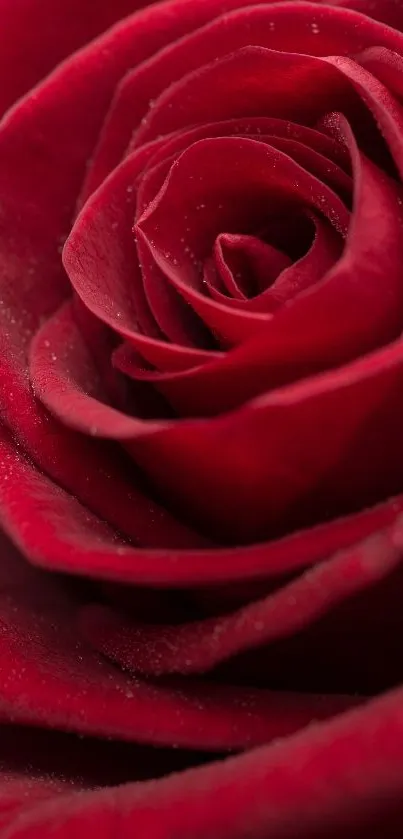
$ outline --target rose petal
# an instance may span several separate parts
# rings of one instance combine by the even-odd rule
[[[136,243],[138,256],[141,269],[141,278],[137,280],[143,284],[146,298],[157,323],[167,339],[177,345],[189,346],[195,351],[212,348],[214,345],[212,336],[203,322],[170,283],[167,282],[163,273],[158,267],[144,242],[137,237]]]
[[[296,26],[289,28],[290,3],[262,3],[262,7],[254,0],[244,0],[242,9],[235,8],[237,0],[225,0],[219,4],[210,2],[193,4],[193,22],[187,18],[189,10],[177,2],[177,15],[170,20],[164,20],[162,30],[167,36],[167,46],[128,74],[117,91],[89,172],[84,193],[86,197],[95,189],[122,159],[133,131],[139,125],[153,101],[171,84],[206,63],[246,45],[255,44],[287,52],[300,52],[310,54],[343,54],[354,53],[375,42],[397,50],[402,46],[402,39],[400,35],[354,13],[328,7],[318,10],[313,3],[298,2],[298,6],[292,5],[291,13]],[[185,18],[187,25],[185,38],[178,30],[178,23]],[[316,37],[318,22],[321,29],[321,38]]]
[[[9,535],[31,561],[44,567],[92,577],[153,586],[198,586],[202,583],[228,584],[232,581],[276,577],[311,565],[393,523],[403,510],[403,496],[351,517],[342,519],[265,544],[240,548],[206,550],[154,550],[134,549],[117,540],[113,532],[78,503],[29,465],[4,434],[1,443],[2,462],[8,465],[1,484],[0,508],[1,524]]]
[[[84,7],[80,0],[59,0],[56,8],[53,0],[21,0],[17,10],[13,0],[2,0],[1,15],[2,47],[0,61],[0,75],[2,79],[2,85],[0,93],[0,113],[4,111],[43,78],[64,59],[125,16],[146,5],[154,0],[120,0],[112,5],[106,0],[98,0],[96,7],[92,4]]]
[[[92,793],[86,796],[71,794],[25,813],[10,826],[8,839],[50,839],[57,825],[58,839],[85,836],[89,823],[102,839],[119,831],[127,837],[135,831],[139,839],[204,839],[207,835],[220,839],[262,839],[270,834],[270,839],[335,839],[342,834],[348,839],[377,835],[390,839],[396,839],[403,829],[402,794],[402,690],[397,690],[363,708],[343,714],[331,721],[311,726],[301,733],[245,755],[172,776],[158,782],[130,785]]]
[[[258,46],[284,53],[294,53],[314,56],[354,54],[374,44],[398,51],[403,49],[403,38],[401,34],[353,12],[326,5],[319,9],[313,3],[297,2],[284,2],[272,4],[256,5],[250,9],[247,2],[243,7],[221,17],[199,30],[172,44],[129,75],[122,88],[114,116],[116,127],[122,120],[125,124],[125,113],[130,109],[131,124],[132,130],[139,125],[141,118],[145,116],[151,102],[153,106],[145,120],[145,126],[159,116],[154,114],[154,106],[159,109],[157,97],[170,98],[169,92],[164,94],[171,84],[216,59],[250,46]],[[143,127],[138,132],[137,143],[144,142]],[[201,121],[198,101],[197,105],[198,115],[188,123]],[[290,13],[296,26],[289,27]],[[305,113],[308,102],[304,99]],[[243,95],[240,87],[238,95]],[[114,165],[120,161],[116,157]]]
[[[278,212],[286,214],[290,206],[311,206],[324,213],[338,230],[346,230],[350,214],[334,192],[285,154],[261,141],[231,137],[199,141],[182,154],[173,166],[165,183],[149,209],[139,219],[136,226],[137,236],[145,241],[157,264],[174,286],[208,326],[226,344],[237,343],[252,335],[268,321],[269,316],[255,311],[234,309],[207,298],[202,292],[202,279],[198,265],[207,257],[216,237],[222,231],[248,233],[267,223],[269,229],[274,205]],[[187,225],[186,248],[181,243],[180,231]],[[193,172],[199,172],[198,177],[189,189],[190,179]],[[74,272],[74,265],[70,259],[69,272]],[[225,168],[219,164],[224,158],[226,162]],[[167,221],[161,226],[162,217]]]
[[[140,346],[145,356],[152,363],[156,359],[163,365],[182,368],[212,358],[210,351],[166,343],[156,324],[145,295],[136,249],[133,240],[132,227],[135,210],[136,194],[133,184],[144,166],[148,155],[153,149],[144,149],[123,164],[86,204],[64,249],[64,261],[67,266],[71,260],[77,269],[73,276],[75,289],[91,311],[136,346]],[[80,260],[76,260],[81,245]]]
[[[401,257],[397,252],[401,246],[402,196],[394,184],[359,153],[348,125],[338,117],[332,117],[332,123],[343,135],[350,147],[355,169],[355,208],[344,255],[321,283],[314,286],[307,293],[295,298],[292,305],[280,311],[256,338],[209,365],[176,373],[143,373],[142,378],[153,381],[181,414],[204,415],[230,409],[261,389],[263,368],[268,389],[341,363],[391,339],[400,332],[402,323],[401,282]],[[393,287],[394,304],[390,308],[384,292],[385,274]],[[235,380],[232,371],[236,367],[236,387],[232,388]],[[386,239],[390,244],[390,250],[384,247]],[[255,368],[259,375],[250,375]],[[163,265],[167,271],[167,259]]]
[[[121,440],[173,506],[178,505],[182,515],[198,520],[205,534],[212,528],[216,538],[240,542],[258,542],[277,532],[317,521],[323,516],[338,515],[375,502],[400,490],[403,452],[398,421],[402,396],[399,384],[403,350],[400,342],[331,373],[309,379],[246,404],[242,409],[207,421],[182,421],[148,422],[127,416],[88,394],[84,374],[90,361],[66,309],[60,325],[64,322],[63,348],[51,366],[46,354],[51,348],[41,347],[44,374],[35,374],[36,385],[45,401],[64,421],[93,433]],[[65,339],[74,334],[74,341]]]
[[[155,515],[167,515],[157,507],[151,512],[149,499],[134,490],[129,476],[116,451],[109,451],[69,433],[50,418],[33,397],[27,376],[27,351],[31,337],[37,327],[64,299],[68,291],[67,279],[61,269],[60,250],[70,223],[87,160],[91,153],[104,113],[117,80],[132,62],[137,48],[132,39],[132,27],[138,26],[134,18],[75,56],[60,68],[37,90],[27,96],[3,120],[0,131],[0,174],[2,193],[0,257],[1,271],[1,374],[0,378],[2,417],[33,458],[60,484],[69,488],[90,507],[121,530],[136,538],[155,540]],[[148,49],[153,50],[157,33],[149,32]],[[181,541],[183,529],[170,520]],[[134,523],[133,502],[138,514]]]
[[[74,629],[78,598],[57,581],[29,568],[4,541],[1,556],[1,605],[2,627],[0,649],[2,680],[0,688],[0,713],[3,720],[95,735],[132,741],[200,748],[207,750],[241,748],[266,741],[271,737],[294,730],[310,721],[321,707],[326,716],[351,703],[347,698],[327,702],[319,697],[279,696],[272,692],[180,681],[163,686],[131,679],[106,663],[83,644]]]
[[[319,130],[287,120],[264,116],[252,117],[245,117],[241,117],[204,124],[184,130],[179,130],[171,135],[153,141],[145,147],[155,149],[145,166],[146,171],[151,168],[156,168],[158,164],[165,160],[176,157],[189,146],[201,139],[228,136],[249,136],[255,139],[261,137],[294,140],[315,152],[333,163],[347,174],[351,174],[351,166],[347,149],[336,140]],[[139,213],[143,212],[153,196],[146,196],[143,202],[139,201]],[[155,193],[162,185],[165,175],[157,187],[153,184],[151,193]],[[137,150],[133,142],[128,151],[128,156]],[[144,177],[139,186],[139,196],[143,193]],[[112,185],[114,175],[107,182]]]
[[[403,109],[400,103],[378,79],[359,64],[360,56],[354,60],[340,56],[333,56],[322,59],[326,62],[336,67],[349,79],[356,90],[372,112],[392,154],[399,172],[403,175]],[[403,58],[394,56],[394,73],[403,73]],[[364,65],[368,56],[364,51],[363,59]],[[385,57],[389,51],[385,49],[382,53]]]
[[[282,271],[267,294],[272,307],[282,306],[286,301],[291,301],[293,297],[319,282],[331,268],[341,255],[341,248],[343,240],[337,234],[334,228],[320,217],[312,214],[313,221],[315,228],[315,233],[312,245],[306,254],[287,268]]]
[[[81,213],[67,244],[64,256],[67,266],[72,262],[74,269],[70,273],[76,289],[90,310],[136,347],[147,361],[163,370],[187,368],[215,358],[212,352],[167,343],[155,330],[155,323],[147,304],[132,238],[131,227],[135,204],[149,203],[148,190],[155,193],[155,181],[156,165],[168,155],[176,154],[188,145],[202,137],[233,133],[269,132],[277,136],[286,135],[308,143],[319,153],[344,166],[349,165],[345,146],[314,130],[278,120],[263,118],[252,118],[205,126],[186,132],[165,142],[160,141],[139,151],[117,169],[91,199]],[[133,185],[150,158],[154,167],[141,182],[140,190],[135,189]],[[130,286],[132,297],[126,293]],[[81,259],[75,259],[78,250]],[[122,357],[119,351],[115,359]]]
[[[138,147],[161,135],[203,123],[232,119],[238,117],[254,117],[264,114],[313,126],[318,119],[331,108],[352,115],[362,112],[360,100],[342,74],[337,72],[331,61],[306,55],[278,52],[259,46],[247,46],[189,74],[166,90],[156,101],[144,120],[136,138]],[[303,87],[305,93],[303,98],[298,94]]]
[[[203,3],[190,3],[186,0],[175,0],[136,18],[134,36],[138,51],[135,63],[140,67],[131,70],[118,88],[104,126],[102,134],[88,173],[81,199],[82,204],[121,160],[134,130],[157,95],[173,81],[181,77],[193,67],[197,67],[223,53],[245,44],[245,32],[247,32],[247,44],[251,43],[249,15],[260,19],[256,21],[259,43],[262,36],[261,17],[269,26],[269,30],[264,35],[273,42],[269,24],[281,14],[277,3],[267,12],[268,0],[243,0],[243,7],[263,5],[263,10],[241,10],[237,8],[239,0],[207,0]],[[378,44],[384,42],[394,48],[400,43],[399,36],[392,32],[384,32],[379,26],[376,30]],[[346,42],[346,13],[334,12],[337,22],[329,30],[333,45],[337,24]],[[356,49],[365,47],[367,39],[356,44],[356,16],[349,13],[347,18],[352,21],[351,36]],[[309,24],[316,10],[313,3],[303,3],[302,16]],[[314,47],[318,47],[318,40],[308,24],[304,44],[308,42]],[[373,22],[358,20],[368,31],[368,42],[373,43]],[[283,36],[294,39],[282,14]],[[231,33],[232,17],[233,11],[235,31]],[[328,9],[324,15],[333,14]],[[197,31],[202,26],[202,33]]]
[[[217,236],[214,246],[214,257],[208,259],[204,267],[203,278],[206,282],[210,294],[217,302],[248,307],[252,301],[261,296],[275,281],[280,273],[291,264],[291,259],[274,246],[255,237],[242,234],[223,234]]]
[[[370,17],[378,21],[383,22],[389,26],[399,31],[403,31],[403,11],[400,3],[395,0],[370,0],[370,6],[367,0],[332,0],[332,5],[354,10]]]
[[[0,758],[0,819],[11,815],[11,806],[17,810],[27,800],[30,781],[36,791],[70,792],[75,789],[90,789],[158,777],[204,763],[206,759],[206,753],[183,749],[161,748],[136,744],[119,740],[109,740],[48,729],[2,724],[0,730],[1,735]],[[6,794],[10,809],[6,812]]]
[[[350,597],[362,589],[373,585],[396,569],[402,560],[401,548],[394,543],[394,531],[390,530],[376,535],[314,568],[266,598],[251,603],[234,613],[213,619],[174,626],[131,623],[106,607],[86,607],[83,613],[82,624],[87,638],[97,649],[127,669],[149,675],[158,675],[177,672],[181,673],[204,672],[242,651],[294,634],[314,621],[340,601]]]
[[[378,46],[374,46],[365,50],[359,57],[359,63],[363,67],[378,79],[401,103],[403,96],[403,73],[402,56]]]

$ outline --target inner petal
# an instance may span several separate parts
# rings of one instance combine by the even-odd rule
[[[253,298],[261,293],[274,282],[280,273],[291,264],[290,258],[280,250],[256,236],[248,235],[223,233],[217,237],[214,248],[214,260],[218,275],[228,294],[241,299]]]
[[[256,230],[267,228],[279,235],[277,220],[280,216],[282,228],[288,228],[288,219],[295,214],[314,209],[323,214],[342,236],[348,227],[349,213],[344,203],[333,190],[287,155],[263,141],[231,137],[200,140],[188,148],[171,167],[163,186],[137,221],[135,228],[138,240],[146,242],[155,262],[175,288],[198,315],[223,346],[233,345],[249,337],[266,322],[267,314],[227,306],[228,296],[222,302],[207,296],[203,270],[206,260],[213,250],[218,237],[224,233],[248,238],[249,244],[255,237]],[[255,245],[253,249],[254,259],[262,259],[262,245]],[[271,269],[271,282],[276,279],[277,273]],[[184,232],[186,230],[186,246],[182,245]],[[278,248],[276,239],[269,242]],[[306,237],[305,242],[301,252],[306,251]],[[264,261],[267,269],[267,249]],[[226,240],[220,239],[221,249]],[[260,267],[261,276],[267,272]],[[261,277],[262,286],[268,283]]]
[[[283,219],[277,219],[259,236],[248,236],[233,234],[223,234],[217,238],[213,255],[207,259],[204,268],[204,280],[209,293],[214,300],[239,309],[272,314],[300,293],[319,282],[341,256],[344,244],[344,240],[327,220],[315,213],[307,211],[295,214],[288,213]]]

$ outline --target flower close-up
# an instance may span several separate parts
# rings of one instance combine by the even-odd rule
[[[90,830],[103,839],[399,839],[403,836],[403,608],[403,1],[384,0],[0,0],[0,839],[86,839]]]

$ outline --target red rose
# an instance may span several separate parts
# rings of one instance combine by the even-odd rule
[[[6,839],[84,839],[88,834],[145,839],[367,839],[403,836],[403,670],[400,651],[403,541],[403,188],[403,7],[400,0],[283,0],[172,0],[151,4],[132,1],[2,0],[0,167],[1,426],[0,431],[1,610],[0,655],[0,835]]]

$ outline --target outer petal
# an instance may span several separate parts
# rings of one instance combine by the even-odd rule
[[[12,0],[1,0],[0,7],[1,32],[0,75],[2,82],[0,92],[0,113],[36,84],[64,59],[125,16],[144,6],[152,4],[153,0],[118,0],[112,4],[106,0],[97,0],[93,3],[84,4],[79,0],[58,0],[57,5],[51,0],[19,0],[18,5]]]
[[[260,46],[246,46],[191,72],[165,90],[147,113],[137,133],[136,144],[141,145],[155,139],[162,134],[168,134],[207,122],[266,115],[291,120],[313,126],[322,115],[330,110],[341,110],[350,115],[363,112],[360,100],[341,73],[331,72],[332,62],[308,55],[288,52],[280,52]],[[296,94],[303,86],[304,92],[303,100]]]
[[[3,538],[0,562],[1,607],[0,660],[2,675],[0,690],[0,720],[137,742],[211,750],[246,748],[292,731],[308,723],[318,714],[329,716],[355,701],[347,698],[326,699],[318,696],[282,695],[269,691],[218,685],[207,682],[178,681],[160,685],[132,679],[92,652],[82,641],[76,629],[77,592],[71,591],[66,584],[30,568]]]
[[[398,491],[401,486],[402,442],[397,418],[401,409],[402,346],[400,340],[384,349],[337,370],[270,393],[228,414],[208,420],[151,422],[132,418],[109,407],[95,394],[89,397],[85,370],[89,363],[85,349],[67,321],[68,333],[76,337],[52,365],[46,357],[46,346],[37,357],[39,362],[44,358],[48,377],[43,380],[54,410],[62,411],[65,422],[84,423],[93,433],[121,440],[134,456],[182,511],[200,515],[205,526],[215,523],[221,538],[256,540],[281,523],[290,530],[290,522],[305,524],[331,512],[352,510]],[[217,464],[212,473],[211,463]]]
[[[64,298],[68,291],[68,283],[61,266],[61,247],[70,225],[83,174],[113,89],[122,72],[138,57],[135,34],[140,25],[142,49],[152,51],[158,41],[158,33],[147,27],[147,18],[134,16],[127,24],[114,30],[94,45],[77,54],[51,76],[40,89],[29,95],[7,114],[0,127],[0,178],[2,195],[0,249],[1,324],[0,329],[1,352],[0,398],[3,418],[33,457],[56,481],[69,488],[89,506],[121,530],[136,538],[142,538],[133,523],[133,506],[130,500],[130,481],[115,452],[106,452],[75,435],[71,435],[44,412],[33,397],[27,377],[27,351],[32,336],[39,324]],[[149,517],[150,501],[135,493],[145,516]],[[151,528],[155,532],[155,518]],[[75,468],[81,462],[82,470]]]
[[[101,607],[92,607],[84,610],[83,621],[87,637],[100,650],[126,668],[154,675],[173,672],[190,673],[208,670],[227,658],[247,649],[269,643],[296,633],[344,600],[369,587],[374,586],[398,568],[403,557],[399,543],[399,524],[398,531],[383,532],[315,567],[267,597],[248,604],[235,612],[207,620],[176,626],[168,626],[147,624],[136,625]]]
[[[191,551],[153,550],[134,549],[117,540],[115,534],[103,523],[90,514],[73,498],[58,488],[24,459],[6,435],[2,435],[1,454],[4,470],[0,499],[1,525],[31,561],[52,570],[60,570],[92,577],[145,585],[174,587],[197,586],[203,583],[228,583],[238,580],[256,580],[280,576],[311,565],[337,551],[350,546],[396,521],[403,509],[403,496],[357,515],[292,535],[281,540],[245,548]]]
[[[332,5],[357,11],[369,17],[384,23],[400,31],[403,31],[403,11],[399,0],[332,0]],[[325,4],[328,0],[319,0]]]
[[[1,723],[0,762],[0,827],[6,826],[11,818],[15,804],[16,815],[24,804],[35,804],[36,793],[65,793],[75,789],[84,790],[158,777],[202,763],[209,759],[205,753],[186,749],[160,748],[152,745],[148,746],[120,740],[104,739],[49,729]],[[31,783],[34,793],[31,799],[28,793]]]
[[[397,839],[403,831],[403,747],[402,690],[370,703],[367,707],[340,716],[330,722],[311,726],[302,733],[246,755],[173,776],[161,781],[104,790],[83,796],[72,794],[25,811],[11,823],[4,839],[69,839],[86,835],[89,827],[102,839],[117,834],[123,839],[131,839],[134,833],[140,839],[203,839],[209,836],[219,839],[324,839],[363,839],[370,836],[381,836],[385,839]]]
[[[127,74],[117,91],[102,132],[99,144],[87,178],[86,190],[87,194],[100,184],[105,176],[120,162],[129,143],[132,133],[137,129],[153,102],[169,85],[205,64],[248,45],[260,45],[277,51],[301,53],[314,55],[353,54],[374,43],[398,50],[402,45],[402,36],[394,31],[344,9],[331,7],[329,3],[322,9],[309,2],[258,3],[254,0],[244,0],[240,3],[227,0],[220,10],[211,6],[210,18],[199,19],[199,24],[206,23],[203,28],[189,30],[184,37],[174,40],[147,61]],[[294,25],[289,27],[290,15]]]

